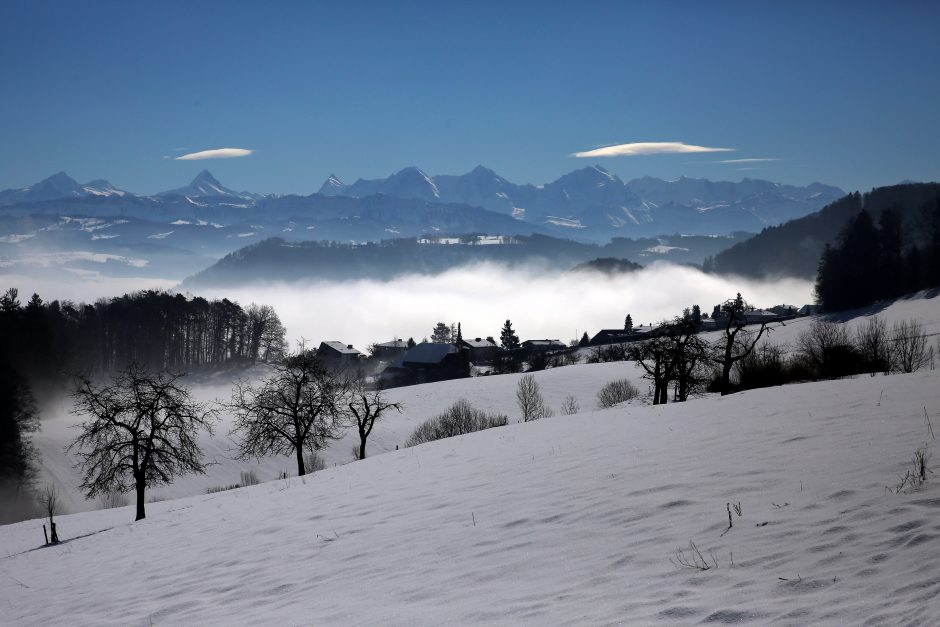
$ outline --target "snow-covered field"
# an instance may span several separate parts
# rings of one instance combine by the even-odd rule
[[[405,411],[375,426],[368,460],[328,468],[304,479],[292,478],[210,495],[202,494],[207,486],[235,482],[248,464],[226,460],[225,427],[205,447],[218,460],[209,477],[189,478],[154,493],[160,496],[197,495],[149,504],[147,520],[134,523],[131,507],[87,512],[59,517],[60,546],[42,547],[41,520],[0,527],[0,624],[335,624],[546,623],[555,624],[747,622],[759,623],[936,624],[940,615],[940,480],[933,474],[919,489],[893,492],[919,446],[935,447],[925,416],[940,426],[940,370],[778,387],[655,407],[639,403],[594,411],[596,391],[610,379],[626,376],[640,383],[640,370],[623,363],[560,368],[536,374],[548,404],[557,411],[566,395],[575,395],[583,411],[396,451],[418,423],[465,396],[477,407],[516,415],[514,392],[518,376],[486,377],[399,389],[389,395],[405,403]],[[40,440],[47,474],[74,486],[74,475],[58,452],[71,433],[64,416],[44,424]],[[889,320],[919,317],[928,333],[940,332],[940,300],[901,300],[880,313]],[[692,541],[718,566],[705,572],[677,567],[671,562]],[[265,461],[257,471],[265,481],[293,467],[285,458]],[[330,463],[349,461],[352,435],[325,451]],[[774,331],[774,342],[792,342],[807,320]],[[200,397],[226,396],[227,381],[199,389]],[[740,503],[742,514],[728,531],[727,503]]]

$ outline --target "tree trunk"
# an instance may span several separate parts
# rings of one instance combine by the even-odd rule
[[[732,358],[733,337],[727,339],[726,347],[724,353],[724,359],[722,365],[722,371],[721,394],[723,396],[730,393],[730,374],[733,363]]]
[[[140,520],[145,518],[145,484],[142,480],[138,479],[136,483],[136,516],[135,521]]]
[[[296,458],[298,466],[298,476],[302,476],[306,475],[303,454],[303,447],[299,446],[295,449],[296,453]]]
[[[360,435],[359,459],[362,460],[366,458],[366,436]]]

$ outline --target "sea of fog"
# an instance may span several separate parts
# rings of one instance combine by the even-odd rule
[[[509,267],[487,263],[456,268],[439,275],[406,275],[390,281],[367,280],[253,284],[245,287],[199,290],[198,295],[210,298],[228,298],[245,305],[252,302],[272,305],[280,316],[292,344],[303,338],[312,344],[325,340],[338,340],[364,350],[370,343],[412,337],[417,341],[429,336],[436,322],[461,323],[464,337],[498,336],[502,324],[509,318],[521,339],[558,339],[566,342],[605,328],[621,328],[628,312],[636,325],[653,323],[676,315],[696,303],[708,314],[713,306],[740,293],[751,303],[763,307],[784,304],[799,306],[813,301],[811,281],[779,279],[767,282],[708,275],[689,267],[657,262],[635,273],[612,276],[595,273],[562,272],[533,266]],[[171,288],[172,281],[148,279],[81,280],[65,283],[32,280],[25,277],[8,277],[4,283],[19,287],[22,302],[35,290],[47,301],[55,298],[87,302],[140,289]]]
[[[440,275],[408,275],[390,281],[312,282],[301,284],[272,284],[234,289],[202,291],[202,296],[231,298],[241,303],[254,302],[274,305],[292,342],[303,338],[311,342],[338,340],[364,350],[370,343],[412,337],[417,341],[429,336],[436,322],[461,323],[464,337],[499,336],[500,327],[509,318],[521,339],[558,339],[568,342],[586,331],[590,335],[603,328],[622,328],[626,314],[631,314],[635,324],[648,324],[680,314],[682,309],[698,303],[704,312],[740,291],[748,301],[763,307],[787,303],[798,306],[812,302],[812,284],[807,281],[787,279],[770,283],[715,277],[691,268],[657,263],[639,272],[611,277],[593,273],[568,273],[529,267],[515,269],[489,263],[453,269]]]

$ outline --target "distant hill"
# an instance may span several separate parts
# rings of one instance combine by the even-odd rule
[[[640,270],[644,267],[627,259],[622,259],[611,257],[604,257],[581,263],[572,268],[571,272],[599,272],[604,274],[613,275],[634,272]]]
[[[603,257],[628,258],[652,261],[667,260],[677,263],[699,263],[707,255],[713,254],[747,234],[731,237],[675,236],[652,239],[635,239],[618,238],[603,246],[539,235],[504,238],[495,241],[491,238],[467,236],[457,237],[392,239],[376,243],[344,244],[332,242],[293,242],[280,238],[271,238],[235,251],[205,270],[185,280],[182,285],[186,288],[240,285],[247,282],[294,281],[319,279],[338,280],[369,278],[384,280],[408,273],[436,274],[457,266],[480,262],[516,264],[533,262],[565,271],[576,265]]]
[[[815,279],[821,254],[826,244],[834,243],[839,233],[852,217],[865,208],[876,222],[882,210],[892,208],[897,209],[902,219],[902,232],[907,243],[917,243],[920,237],[918,226],[919,213],[926,203],[935,203],[940,196],[940,183],[912,183],[879,188],[865,194],[850,194],[828,205],[817,213],[793,220],[781,225],[766,228],[753,238],[739,243],[719,253],[711,260],[706,260],[706,269],[719,274],[733,274],[750,277],[788,276],[809,279]]]

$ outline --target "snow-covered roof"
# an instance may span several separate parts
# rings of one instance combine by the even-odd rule
[[[320,349],[327,347],[342,354],[353,355],[357,355],[361,354],[360,352],[351,346],[338,341],[325,341],[321,342]]]
[[[386,348],[408,348],[408,342],[403,340],[394,340],[392,341],[384,342],[375,344],[377,347]]]
[[[463,342],[468,346],[472,348],[495,348],[496,344],[486,339],[477,338],[473,339],[463,339]]]
[[[535,347],[553,347],[558,346],[565,347],[566,344],[557,339],[543,339],[539,340],[527,340],[523,342],[523,344]]]

